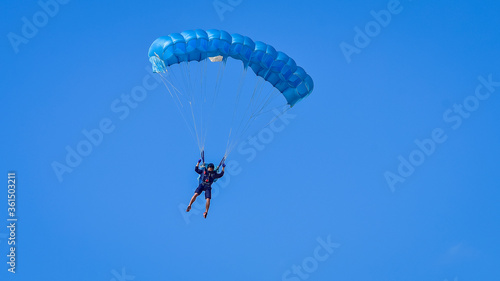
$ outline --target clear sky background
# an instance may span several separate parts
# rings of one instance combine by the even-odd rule
[[[500,194],[500,136],[498,127],[500,100],[500,22],[498,1],[457,1],[402,0],[384,27],[373,23],[373,13],[388,9],[389,0],[315,1],[224,1],[234,6],[222,14],[217,12],[212,1],[116,1],[112,3],[73,0],[49,7],[47,12],[35,1],[1,1],[0,51],[0,113],[1,123],[0,170],[4,176],[0,229],[0,280],[124,280],[371,280],[375,281],[424,280],[499,280]],[[234,152],[225,177],[215,185],[210,216],[203,220],[200,204],[187,216],[183,211],[198,183],[193,169],[199,152],[163,85],[151,88],[144,99],[124,117],[112,110],[112,104],[151,76],[147,50],[156,37],[195,28],[216,28],[239,33],[270,44],[294,58],[314,78],[315,92],[288,112],[293,115],[256,156]],[[65,165],[68,146],[74,149],[86,138],[81,131],[98,129],[103,119],[113,129],[60,181],[52,167],[54,160]],[[7,273],[7,174],[10,170],[17,173],[17,274]],[[357,48],[356,52],[346,56],[340,46],[343,42]],[[373,36],[363,42],[355,29],[366,30]],[[221,153],[207,151],[207,160],[217,162]],[[226,118],[231,112],[221,112],[220,118]],[[218,135],[212,135],[210,141],[216,144]],[[427,144],[422,149],[415,141]]]

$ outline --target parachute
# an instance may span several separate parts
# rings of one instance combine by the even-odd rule
[[[224,156],[226,157],[247,132],[248,127],[258,116],[269,111],[263,110],[272,104],[271,100],[275,100],[275,91],[287,102],[280,112],[284,112],[312,93],[314,87],[312,78],[291,57],[267,44],[236,33],[232,34],[222,30],[206,30],[196,29],[157,38],[150,47],[148,55],[154,72],[160,74],[168,91],[176,103],[198,144],[200,152],[204,151],[204,145],[206,138],[207,124],[205,116],[213,107],[221,90],[222,78],[228,57],[241,62],[243,67],[241,79],[236,90],[223,90],[228,94],[232,94],[235,101],[231,122],[234,126],[230,126],[228,140]],[[249,93],[246,103],[242,101],[246,71],[249,67],[255,74],[256,80],[254,88],[247,88]],[[209,71],[217,74],[217,78],[207,78],[207,63],[220,64],[219,71]],[[271,87],[270,93],[266,95],[262,81]],[[209,83],[213,84],[213,94],[206,88]],[[201,74],[196,79],[195,74]],[[277,107],[272,107],[275,113]],[[193,67],[194,62],[198,65]]]

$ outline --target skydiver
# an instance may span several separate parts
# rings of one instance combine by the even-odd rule
[[[199,169],[199,164],[203,160],[199,159],[195,167],[195,171],[200,175],[200,182],[194,193],[193,197],[192,197],[188,206],[186,212],[190,211],[192,205],[196,199],[203,191],[205,192],[206,206],[206,210],[203,214],[204,218],[206,218],[209,210],[211,197],[211,191],[212,187],[211,186],[215,179],[221,178],[224,174],[225,166],[226,166],[223,162],[222,167],[222,173],[217,173],[214,169],[214,164],[212,163],[208,164],[206,169]]]

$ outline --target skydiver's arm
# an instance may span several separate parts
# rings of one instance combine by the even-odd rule
[[[224,168],[223,168],[221,173],[216,173],[214,176],[214,178],[221,178],[224,174]]]
[[[201,174],[202,172],[198,167],[198,165],[196,165],[195,170],[196,173]]]
[[[200,162],[199,160],[195,167],[195,172],[199,174],[203,173],[202,172],[198,167],[199,167]]]

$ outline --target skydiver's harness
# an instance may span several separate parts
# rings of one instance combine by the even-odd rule
[[[201,153],[202,164],[200,167],[203,174],[206,175],[207,171],[207,168],[205,167],[204,154],[204,149]],[[226,158],[226,156],[224,156],[219,164],[214,171],[217,174],[220,168],[224,163]],[[202,175],[200,174],[198,178],[200,185],[202,182]],[[219,178],[215,178],[213,181],[214,184],[218,179]],[[205,181],[207,183],[209,182],[209,178],[206,178]]]

